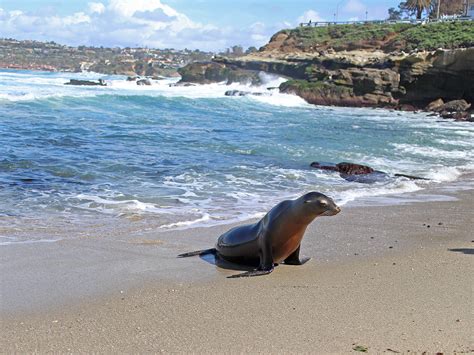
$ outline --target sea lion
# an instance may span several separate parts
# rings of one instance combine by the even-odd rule
[[[318,192],[310,192],[294,200],[286,200],[276,205],[259,221],[253,224],[236,227],[229,230],[218,238],[215,248],[191,252],[178,255],[178,257],[186,257],[209,254],[213,254],[227,261],[248,265],[254,264],[259,266],[255,270],[231,276],[229,278],[256,276],[270,274],[273,270],[275,265],[281,262],[291,265],[301,265],[310,259],[301,260],[299,256],[301,241],[308,225],[318,216],[331,216],[339,213],[341,209],[336,205],[332,199]]]

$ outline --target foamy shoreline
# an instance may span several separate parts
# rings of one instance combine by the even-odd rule
[[[453,180],[465,171],[473,171],[472,126],[457,122],[438,121],[423,114],[393,112],[385,110],[320,107],[304,104],[299,97],[269,92],[266,85],[251,90],[258,90],[262,96],[225,97],[225,91],[240,87],[215,84],[193,87],[168,86],[177,80],[158,80],[150,86],[139,86],[120,77],[111,77],[108,87],[71,87],[65,84],[73,73],[24,73],[0,71],[0,77],[5,79],[0,86],[0,95],[11,95],[11,101],[0,103],[0,135],[5,136],[0,172],[3,199],[0,203],[0,235],[23,242],[27,240],[48,239],[59,231],[66,231],[69,236],[97,235],[97,221],[134,232],[141,222],[143,228],[182,229],[223,224],[260,216],[277,203],[313,190],[329,195],[342,205],[356,201],[384,199],[375,196],[404,193],[431,187],[432,183]],[[389,179],[370,185],[347,182],[338,175],[319,171],[308,167],[312,161],[348,161],[365,164],[389,174],[402,173],[429,178],[430,182]],[[93,79],[99,74],[79,73],[78,78]]]

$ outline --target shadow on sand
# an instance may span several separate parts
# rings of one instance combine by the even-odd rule
[[[200,256],[201,259],[209,263],[217,266],[221,268],[229,270],[242,271],[251,271],[255,269],[258,265],[249,264],[247,265],[233,263],[229,261],[223,259],[216,255],[212,254],[207,254]]]
[[[458,248],[454,249],[448,249],[449,251],[458,252],[470,255],[474,255],[474,249],[472,248]]]

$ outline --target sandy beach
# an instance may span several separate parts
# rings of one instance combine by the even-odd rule
[[[3,247],[1,271],[1,320],[0,345],[3,353],[135,352],[196,353],[344,353],[367,349],[369,353],[426,352],[460,353],[474,351],[472,332],[474,225],[472,218],[474,190],[452,191],[447,189],[418,192],[428,198],[434,194],[443,194],[443,200],[423,203],[406,203],[394,206],[346,206],[338,216],[317,219],[309,228],[303,242],[302,254],[313,259],[303,266],[278,266],[271,275],[246,279],[228,279],[224,277],[240,271],[217,268],[209,258],[176,259],[178,253],[212,246],[217,236],[230,227],[224,226],[167,232],[150,231],[150,234],[121,240],[80,238],[58,242]]]

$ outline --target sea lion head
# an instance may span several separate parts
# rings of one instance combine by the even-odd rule
[[[342,210],[331,198],[321,193],[317,192],[311,192],[304,195],[300,198],[302,200],[305,210],[317,216],[332,216],[337,214]]]

